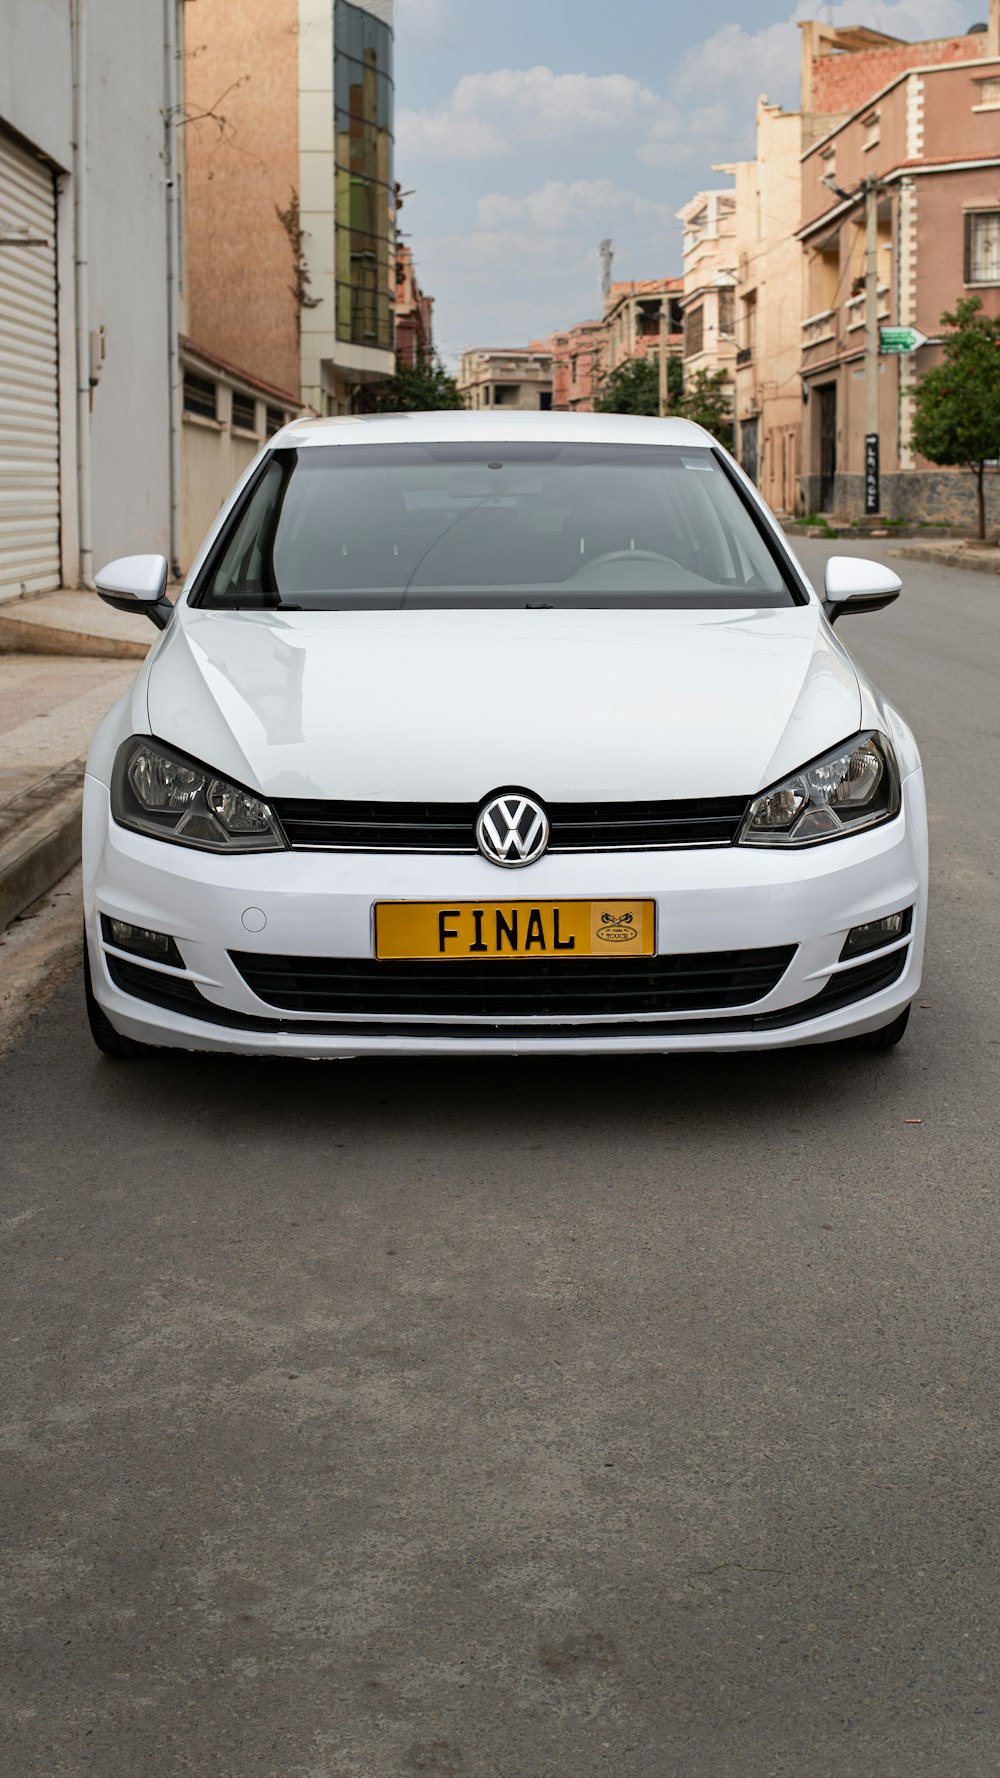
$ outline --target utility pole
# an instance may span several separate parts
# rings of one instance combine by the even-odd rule
[[[874,176],[867,179],[864,186],[866,213],[865,340],[865,404],[866,426],[865,449],[865,516],[873,516],[880,511],[879,369],[878,268],[878,204],[879,180]]]
[[[658,411],[661,418],[667,414],[668,387],[667,382],[667,361],[666,344],[669,321],[669,298],[661,295],[659,321],[658,360],[658,386],[659,390]]]

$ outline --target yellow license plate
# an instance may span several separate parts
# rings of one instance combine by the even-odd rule
[[[375,954],[378,959],[446,959],[463,960],[557,958],[576,956],[611,958],[655,954],[655,903],[651,900],[601,900],[596,901],[441,903],[384,902],[375,905]]]

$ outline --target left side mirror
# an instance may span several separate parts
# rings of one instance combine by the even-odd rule
[[[902,584],[899,576],[882,564],[861,558],[834,556],[826,564],[824,610],[831,625],[843,614],[882,609],[898,597]]]
[[[99,571],[95,578],[96,589],[103,600],[116,609],[133,613],[144,612],[159,629],[165,628],[174,608],[166,595],[168,564],[163,555],[138,555],[117,559]]]

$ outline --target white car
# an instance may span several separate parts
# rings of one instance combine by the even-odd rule
[[[163,630],[130,691],[99,725],[88,760],[83,818],[87,985],[92,1034],[108,1055],[134,1055],[146,1046],[306,1057],[593,1054],[771,1049],[850,1038],[883,1050],[901,1037],[920,978],[926,912],[927,828],[920,758],[910,729],[851,659],[831,625],[841,613],[879,608],[899,593],[899,578],[878,564],[834,557],[820,598],[748,478],[706,432],[680,420],[495,412],[298,421],[276,434],[250,467],[219,517],[172,608],[162,557],[124,558],[101,572],[97,587],[112,605],[147,612]]]

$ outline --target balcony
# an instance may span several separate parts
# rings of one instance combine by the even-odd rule
[[[845,303],[846,321],[846,330],[851,333],[865,326],[865,294],[862,290],[858,295],[853,296]],[[878,288],[878,318],[881,323],[890,321],[890,286],[881,284]]]
[[[817,346],[833,342],[835,338],[835,309],[829,309],[817,313],[803,320],[801,324],[802,348],[805,352]]]

